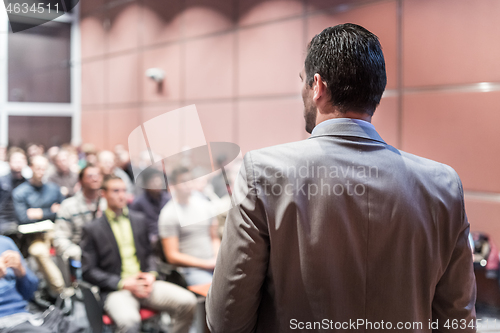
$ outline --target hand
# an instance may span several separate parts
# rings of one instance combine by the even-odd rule
[[[156,280],[156,276],[150,273],[141,272],[138,277],[138,281],[139,285],[140,295],[143,295],[143,298],[148,298],[151,293],[153,288],[153,284]]]
[[[52,204],[51,208],[51,212],[53,213],[57,213],[57,212],[59,209],[60,208],[60,204],[59,203],[55,203],[53,204]]]
[[[43,218],[43,210],[40,208],[30,208],[26,210],[27,216],[30,220],[39,220]]]
[[[3,257],[0,257],[0,278],[3,278],[7,273],[7,268],[4,262]]]
[[[140,272],[138,276],[138,279],[145,281],[143,282],[149,286],[150,286],[156,281],[156,277],[154,274],[147,272]]]
[[[148,287],[145,279],[143,278],[139,278],[139,274],[129,277],[124,280],[123,289],[128,290],[136,297],[139,298],[148,298],[150,294],[152,287],[153,286]]]
[[[215,268],[216,262],[216,258],[212,258],[212,259],[205,260],[205,262],[202,267],[204,269],[209,270],[213,270]]]
[[[21,277],[25,276],[26,272],[22,264],[20,254],[16,251],[10,250],[6,250],[2,255],[2,260],[6,268],[10,268],[9,267],[13,269],[16,276],[17,277]]]

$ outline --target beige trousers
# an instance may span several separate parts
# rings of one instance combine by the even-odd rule
[[[173,321],[172,333],[188,333],[194,316],[197,303],[197,299],[193,293],[172,283],[161,281],[155,281],[153,285],[153,289],[149,297],[145,299],[138,299],[129,290],[121,290],[110,293],[105,300],[104,309],[113,320],[118,328],[117,332],[122,333],[135,333],[139,332],[141,324],[141,320],[139,312],[141,306],[158,311],[164,311],[170,314]]]

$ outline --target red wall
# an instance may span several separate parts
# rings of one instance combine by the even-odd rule
[[[129,133],[143,122],[163,113],[191,104],[197,106],[207,141],[228,141],[238,143],[243,151],[306,138],[302,115],[299,73],[303,65],[306,43],[317,33],[328,26],[348,22],[361,24],[379,36],[385,53],[388,77],[387,92],[374,116],[373,123],[387,142],[401,149],[451,165],[461,176],[466,192],[466,207],[473,230],[489,231],[500,242],[500,180],[496,168],[500,163],[498,144],[500,140],[500,83],[500,19],[500,0],[399,0],[377,1],[333,0],[167,0],[117,1],[81,0],[82,62],[82,133],[84,142],[91,142],[102,148],[109,148],[118,143],[126,144]],[[158,66],[166,71],[166,78],[162,92],[158,93],[156,84],[145,76],[145,69]],[[181,122],[177,128],[178,144],[182,147]],[[481,82],[497,82],[489,88],[477,84]]]

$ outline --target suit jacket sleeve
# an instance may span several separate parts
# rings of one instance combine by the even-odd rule
[[[473,265],[472,250],[468,239],[470,226],[465,213],[462,184],[457,174],[453,171],[455,177],[458,185],[461,203],[460,204],[461,208],[460,221],[452,221],[458,222],[461,227],[456,240],[455,246],[448,264],[436,287],[432,307],[433,316],[432,321],[434,322],[438,321],[439,329],[432,331],[437,332],[453,332],[457,331],[457,327],[452,326],[454,322],[460,326],[460,332],[476,332],[476,329],[472,327],[475,323],[476,317],[475,311],[476,287]],[[450,327],[444,327],[447,323]]]
[[[82,251],[82,274],[83,280],[97,286],[102,290],[117,290],[120,279],[120,276],[103,270],[98,266],[99,259],[96,245],[98,241],[95,234],[91,228],[94,223],[91,223],[83,228],[81,245]]]
[[[269,237],[265,211],[263,204],[259,197],[259,191],[256,187],[255,172],[249,151],[245,157],[237,179],[234,194],[236,201],[236,206],[229,211],[224,232],[211,287],[206,300],[207,318],[208,326],[212,333],[223,332],[250,332],[255,329],[262,295],[262,288],[267,272],[269,257]]]

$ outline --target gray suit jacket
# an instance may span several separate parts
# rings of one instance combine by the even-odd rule
[[[207,300],[207,322],[212,332],[253,332],[326,331],[334,328],[356,332],[381,332],[382,328],[408,332],[430,332],[437,321],[440,332],[457,331],[457,322],[462,332],[475,332],[470,322],[475,319],[475,278],[473,273],[472,254],[468,243],[469,225],[464,209],[463,190],[458,174],[449,166],[400,151],[385,143],[375,130],[365,128],[355,123],[334,123],[320,127],[310,139],[247,152],[235,191],[240,203],[229,212],[211,288]]]

